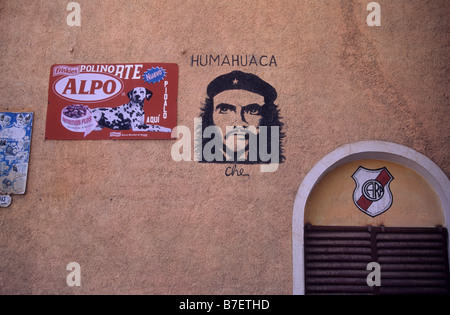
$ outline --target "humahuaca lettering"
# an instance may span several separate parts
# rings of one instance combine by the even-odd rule
[[[191,55],[191,66],[201,67],[210,66],[232,66],[249,67],[253,66],[258,67],[277,67],[277,63],[276,59],[274,55],[233,55],[235,54],[229,55],[228,54],[222,55],[217,55],[207,54],[205,55]]]

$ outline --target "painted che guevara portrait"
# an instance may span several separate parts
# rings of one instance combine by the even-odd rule
[[[202,128],[202,157],[200,162],[207,163],[263,164],[268,163],[282,163],[285,159],[283,152],[282,143],[285,136],[283,132],[283,125],[278,107],[275,103],[277,96],[277,92],[273,86],[254,74],[237,71],[233,71],[218,77],[211,81],[207,87],[207,96],[201,110]]]

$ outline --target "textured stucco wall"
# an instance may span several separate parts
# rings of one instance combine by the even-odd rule
[[[0,109],[12,111],[31,110],[35,113],[27,191],[24,196],[13,196],[13,205],[0,211],[0,293],[65,294],[114,293],[179,294],[290,294],[292,290],[292,209],[298,187],[306,173],[324,156],[341,145],[362,140],[383,140],[405,145],[427,156],[450,175],[449,45],[450,11],[448,0],[381,0],[382,27],[369,27],[366,23],[368,0],[301,1],[292,0],[224,1],[172,0],[168,1],[78,0],[82,10],[80,27],[69,27],[66,22],[68,1],[5,0],[0,2],[0,96]],[[254,73],[272,84],[279,93],[277,101],[285,124],[285,161],[275,173],[261,173],[258,165],[243,167],[250,177],[225,177],[225,165],[173,161],[170,154],[173,141],[44,141],[49,72],[52,64],[85,63],[131,63],[135,62],[173,62],[179,64],[178,124],[193,128],[193,119],[198,117],[208,83],[217,76],[237,69]],[[277,67],[191,66],[192,55],[272,55],[276,57]],[[73,260],[81,265],[82,287],[68,287],[66,265]]]

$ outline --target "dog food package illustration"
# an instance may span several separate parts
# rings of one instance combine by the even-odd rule
[[[134,64],[87,64],[53,65],[50,74],[48,105],[45,138],[51,140],[90,139],[172,139],[171,134],[177,123],[178,65],[171,63],[146,63]]]
[[[33,118],[33,113],[22,113],[0,112],[0,206],[9,205],[11,199],[8,195],[15,194],[25,194],[26,188],[31,140]]]

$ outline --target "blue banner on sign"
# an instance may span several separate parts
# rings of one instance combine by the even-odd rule
[[[145,82],[150,83],[157,83],[164,79],[166,75],[166,70],[160,67],[151,67],[153,68],[149,69],[144,73],[143,78]]]

